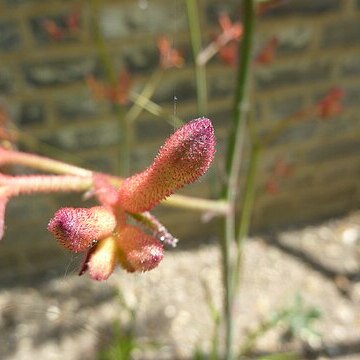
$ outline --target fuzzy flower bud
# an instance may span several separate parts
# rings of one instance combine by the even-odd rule
[[[98,242],[93,249],[90,249],[88,254],[84,262],[80,271],[80,276],[86,271],[88,271],[90,276],[93,280],[102,281],[107,279],[112,273],[117,262],[117,250],[118,252],[116,241],[113,237],[108,237]]]
[[[84,251],[92,245],[95,241],[110,236],[116,225],[116,220],[113,214],[105,208],[100,206],[89,208],[62,208],[58,210],[48,224],[48,229],[55,237],[62,246],[74,252],[79,252]]]
[[[214,157],[215,149],[215,139],[213,127],[209,119],[204,118],[200,118],[191,121],[181,127],[167,139],[165,143],[161,148],[152,165],[143,172],[135,175],[126,179],[119,190],[118,198],[118,202],[121,207],[130,212],[137,213],[147,211],[162,200],[173,193],[177,189],[196,180],[205,173]]]
[[[119,250],[119,260],[122,266],[129,272],[141,272],[148,271],[156,267],[163,258],[163,246],[159,241],[151,236],[144,233],[136,227],[128,225],[121,229],[118,235],[117,243]]]

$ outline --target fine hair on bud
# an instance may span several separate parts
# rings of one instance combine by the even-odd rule
[[[84,251],[94,244],[97,241],[110,235],[113,231],[116,225],[116,220],[112,212],[101,206],[97,206],[90,208],[62,208],[58,210],[48,224],[48,229],[62,246],[74,252],[79,252]]]
[[[129,225],[122,228],[118,235],[117,242],[119,250],[119,260],[122,266],[129,272],[143,272],[148,271],[156,267],[163,258],[163,246],[160,241],[151,236],[144,233],[139,229],[133,226]]]
[[[175,190],[195,181],[207,171],[213,159],[215,151],[215,141],[214,130],[210,120],[206,118],[200,118],[191,121],[178,129],[169,137],[161,148],[153,163],[143,172],[126,179],[119,190],[118,197],[118,202],[121,207],[128,211],[133,213],[142,212],[149,210],[163,199],[172,194]]]

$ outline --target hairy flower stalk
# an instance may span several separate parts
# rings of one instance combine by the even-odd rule
[[[118,204],[127,211],[134,213],[143,212],[149,210],[163,199],[170,195],[176,190],[194,181],[205,173],[214,157],[215,149],[215,140],[213,127],[209,119],[201,118],[192,121],[179,128],[173,135],[168,138],[156,157],[152,165],[143,172],[126,179],[119,190],[118,199]]]
[[[10,191],[12,196],[17,196],[21,194],[41,193],[60,192],[75,192],[87,190],[91,187],[93,181],[91,177],[86,178],[77,176],[67,175],[60,176],[54,175],[35,175],[13,176],[0,174],[0,186],[8,186],[12,189]]]
[[[84,177],[91,177],[92,173],[91,171],[72,165],[48,158],[32,154],[25,153],[12,150],[8,150],[0,147],[0,166],[8,164],[13,164],[26,166],[43,171],[50,173],[65,174]]]
[[[90,188],[93,180],[91,178],[69,175],[62,175],[58,176],[54,175],[36,175],[14,176],[4,175],[0,173],[0,241],[4,234],[4,225],[5,211],[7,203],[11,198],[24,194],[60,192],[84,191]]]

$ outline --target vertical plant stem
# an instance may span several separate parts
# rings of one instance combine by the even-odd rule
[[[108,84],[114,88],[117,86],[118,78],[113,66],[110,55],[106,46],[98,21],[98,17],[100,12],[101,0],[91,0],[90,2],[92,17],[92,23],[95,39],[95,41],[99,57],[103,67]],[[113,106],[117,119],[117,128],[119,135],[119,145],[117,167],[117,175],[126,176],[129,174],[130,140],[130,127],[128,122],[126,121],[123,106],[118,103],[114,103]]]
[[[250,226],[253,207],[255,195],[257,170],[261,152],[261,148],[259,144],[256,143],[251,145],[249,164],[246,182],[244,191],[244,195],[241,214],[240,219],[238,232],[236,240],[237,244],[236,260],[235,264],[232,288],[233,288],[233,292],[236,292],[239,282],[239,278],[241,269],[242,251],[242,247],[244,240],[248,234]]]
[[[231,295],[232,273],[233,266],[232,265],[232,258],[230,257],[231,251],[231,246],[233,242],[234,235],[233,234],[234,217],[235,215],[233,209],[231,209],[231,213],[227,214],[224,220],[224,232],[223,237],[221,242],[222,264],[224,294],[223,295],[223,308],[225,331],[225,360],[232,360],[233,334],[233,300]]]
[[[233,314],[233,306],[236,295],[234,288],[234,279],[239,279],[235,274],[237,268],[236,263],[233,258],[230,258],[231,250],[231,246],[236,242],[235,225],[235,208],[240,166],[241,161],[246,119],[249,108],[248,101],[248,93],[252,55],[252,50],[254,27],[255,23],[254,0],[243,0],[242,7],[244,34],[239,51],[239,59],[240,59],[237,76],[233,113],[229,134],[225,168],[227,177],[227,181],[222,190],[222,196],[229,204],[230,210],[224,220],[224,238],[222,242],[223,279],[224,283],[224,310],[225,332],[225,360],[233,360],[233,333],[234,329]]]
[[[202,45],[201,42],[201,31],[199,14],[198,9],[198,5],[196,0],[186,0],[187,14],[189,26],[192,49],[195,67],[196,87],[197,91],[198,111],[199,115],[206,115],[207,111],[207,93],[206,70],[204,64],[199,64],[197,60],[198,54],[200,53]]]
[[[239,57],[240,61],[237,76],[235,95],[233,109],[233,113],[231,125],[229,132],[229,139],[226,157],[226,172],[228,177],[239,175],[234,173],[233,169],[235,168],[238,161],[237,156],[236,147],[239,142],[238,140],[241,136],[241,123],[245,120],[245,116],[249,109],[248,98],[247,94],[250,76],[250,70],[252,59],[252,50],[255,21],[254,0],[243,0],[243,22],[244,34],[239,51]],[[225,197],[230,188],[227,185],[224,190]]]

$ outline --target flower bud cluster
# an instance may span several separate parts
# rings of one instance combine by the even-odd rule
[[[74,252],[87,251],[79,274],[88,272],[91,278],[97,280],[106,280],[111,274],[118,262],[128,272],[143,272],[155,268],[163,258],[163,243],[152,234],[146,233],[141,229],[127,223],[127,214],[134,214],[146,212],[179,188],[196,180],[206,172],[210,165],[215,153],[215,139],[213,127],[209,119],[199,118],[187,123],[172,134],[161,148],[153,163],[147,169],[124,180],[117,191],[104,176],[94,175],[94,188],[101,206],[97,206],[90,208],[60,208],[49,222],[48,229],[62,246]],[[163,229],[165,228],[158,222],[151,222],[157,224]]]

